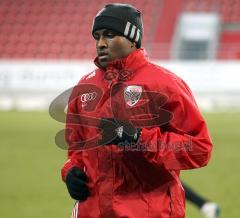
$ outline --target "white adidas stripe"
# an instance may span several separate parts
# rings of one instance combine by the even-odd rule
[[[137,34],[135,40],[135,42],[138,42],[140,37],[140,31],[141,30],[137,29]]]
[[[78,210],[79,206],[78,208],[79,204],[79,201],[77,201],[76,206],[76,218],[78,217]]]
[[[75,205],[72,211],[71,218],[75,218]]]
[[[72,212],[71,218],[77,218],[78,214],[78,206],[79,202],[77,200],[76,202]]]
[[[130,37],[132,40],[135,34],[136,28],[136,26],[135,25],[132,25],[132,29],[131,32]]]
[[[125,27],[124,35],[127,36],[128,35],[131,23],[129,22],[128,21]]]
[[[72,211],[71,218],[74,218],[75,210],[75,205]]]

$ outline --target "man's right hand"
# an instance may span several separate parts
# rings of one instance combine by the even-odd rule
[[[68,173],[65,181],[68,191],[70,195],[73,199],[81,201],[85,201],[90,194],[87,184],[88,180],[87,176],[84,171],[76,167],[73,167]]]

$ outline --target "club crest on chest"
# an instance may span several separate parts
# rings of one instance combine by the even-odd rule
[[[127,86],[124,90],[124,98],[127,105],[132,107],[133,106],[140,100],[142,92],[142,87],[140,86],[134,85],[130,85],[132,86]]]

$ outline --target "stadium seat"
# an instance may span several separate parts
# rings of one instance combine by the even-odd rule
[[[59,59],[92,58],[95,56],[95,45],[91,35],[92,20],[97,11],[105,4],[110,1],[104,0],[80,0],[37,1],[27,0],[0,0],[0,45],[1,57],[26,58],[55,58]],[[207,12],[216,11],[221,14],[224,25],[240,22],[240,1],[216,0],[202,1],[190,0],[173,2],[166,0],[123,0],[120,2],[132,4],[141,10],[143,14],[144,30],[143,45],[147,48],[150,55],[155,58],[169,58],[169,51],[178,16],[184,11],[203,11]],[[119,0],[113,0],[110,2],[119,2]],[[224,39],[221,43],[225,43]]]

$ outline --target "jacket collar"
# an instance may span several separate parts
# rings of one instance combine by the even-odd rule
[[[136,50],[131,53],[126,57],[119,59],[117,59],[113,61],[108,63],[106,69],[102,68],[99,62],[98,57],[95,58],[94,62],[97,67],[103,72],[103,78],[109,81],[114,80],[123,81],[130,80],[134,75],[137,69],[138,69],[145,65],[148,61],[148,57],[146,52],[145,49],[141,48]]]

